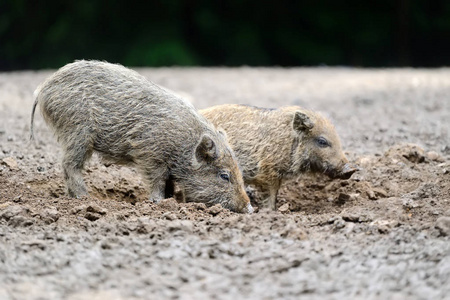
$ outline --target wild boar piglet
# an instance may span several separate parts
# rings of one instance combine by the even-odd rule
[[[33,122],[35,109],[38,104],[45,121],[53,130],[63,149],[63,170],[68,194],[74,198],[88,194],[82,173],[85,163],[95,150],[103,158],[114,163],[133,165],[139,169],[148,185],[151,200],[157,202],[164,198],[167,184],[175,183],[182,190],[186,200],[211,204],[219,203],[226,208],[239,212],[253,212],[249,199],[245,192],[242,175],[233,152],[223,135],[189,103],[151,82],[136,72],[122,66],[105,62],[80,60],[62,67],[37,88],[31,118],[31,137],[33,137]]]
[[[348,179],[358,169],[351,165],[342,150],[341,143],[334,127],[329,120],[318,113],[296,106],[268,109],[243,105],[228,104],[216,106],[199,111],[219,129],[223,129],[227,136],[228,140],[236,155],[242,170],[245,184],[255,186],[270,196],[263,202],[265,206],[275,209],[278,191],[282,182],[308,172],[321,172],[333,177]]]

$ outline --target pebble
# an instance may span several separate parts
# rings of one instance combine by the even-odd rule
[[[193,206],[196,210],[203,211],[207,209],[207,206],[203,203],[199,203],[195,202],[191,204],[193,205]]]
[[[437,219],[435,226],[439,231],[442,236],[450,236],[450,217],[446,216],[444,216]]]
[[[444,161],[443,157],[439,155],[440,154],[435,151],[429,151],[427,154],[428,159],[434,161],[440,162],[444,162]]]
[[[398,225],[398,221],[394,220],[384,220],[380,219],[372,222],[369,225],[374,227],[379,231],[377,232],[385,234],[391,231],[391,229]]]
[[[90,204],[86,209],[87,212],[96,213],[101,215],[105,215],[108,211],[105,209],[95,204]]]
[[[219,204],[215,204],[217,205],[212,206],[207,209],[207,212],[212,215],[215,216],[222,212],[223,209],[221,205]]]
[[[158,227],[156,222],[153,220],[145,218],[139,218],[138,221],[138,223],[136,227],[136,232],[140,234],[146,234],[151,233],[154,229]]]
[[[291,210],[290,209],[289,203],[286,203],[284,204],[278,208],[278,211],[282,213],[287,213]]]
[[[194,225],[192,221],[186,220],[174,220],[167,225],[169,232],[178,231],[192,232]]]
[[[382,198],[387,198],[388,196],[388,194],[384,189],[380,188],[372,188],[372,189],[375,194],[376,195],[380,196]]]
[[[403,153],[402,156],[409,160],[410,162],[415,163],[421,163],[425,161],[425,154],[423,149],[417,145],[412,144],[408,144],[410,145],[406,145],[403,149],[401,149]]]
[[[16,215],[9,220],[8,224],[14,227],[23,227],[30,226],[33,224],[33,220],[24,216],[20,215]]]
[[[335,199],[335,204],[340,205],[342,205],[349,201],[351,199],[351,195],[343,193],[340,193],[336,200]]]
[[[342,219],[349,222],[359,222],[359,214],[355,213],[343,213],[342,215]]]
[[[98,214],[90,212],[87,212],[84,217],[88,220],[91,221],[95,221],[99,219],[101,217]]]
[[[377,200],[378,198],[373,190],[368,190],[367,193],[369,199],[372,200]]]
[[[6,165],[12,170],[17,170],[19,169],[17,161],[12,157],[7,157],[3,159],[2,158],[2,163]]]
[[[421,205],[413,200],[414,199],[408,198],[403,198],[402,203],[403,207],[407,209],[412,209],[420,207]]]
[[[50,224],[55,222],[59,219],[60,215],[58,211],[54,208],[46,208],[48,209],[44,209],[40,214],[41,218],[46,224]]]
[[[9,220],[15,216],[28,212],[28,209],[25,208],[19,205],[11,205],[1,212],[0,217],[8,221]]]
[[[72,214],[76,214],[80,212],[81,211],[86,210],[87,206],[85,205],[82,205],[74,207],[71,211]]]
[[[158,205],[161,209],[168,211],[178,211],[179,207],[178,203],[177,202],[174,198],[166,198],[168,199],[164,199],[159,202]]]
[[[291,226],[293,225],[290,225],[286,226],[285,230],[281,232],[280,236],[296,240],[305,240],[308,238],[308,234],[307,233],[303,228],[296,226],[298,225]]]
[[[334,224],[333,223],[335,229],[338,230],[344,228],[346,226],[346,222],[342,219],[339,219],[335,221]]]
[[[166,212],[160,217],[163,219],[171,221],[176,220],[177,218],[176,214],[175,214],[172,212]]]

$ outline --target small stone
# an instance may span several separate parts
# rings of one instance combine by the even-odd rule
[[[7,165],[10,169],[11,170],[17,170],[19,169],[17,161],[12,157],[7,157],[3,159],[2,160],[2,164]]]
[[[382,234],[385,234],[391,231],[391,229],[398,225],[398,221],[394,220],[376,220],[372,222],[368,225],[375,227],[378,232]]]
[[[387,198],[388,196],[388,194],[384,189],[380,188],[372,188],[372,190],[376,196],[378,196],[382,198]]]
[[[45,170],[45,168],[41,166],[38,166],[37,169],[38,172],[44,172]]]
[[[55,222],[59,219],[60,215],[58,211],[54,208],[50,208],[43,210],[43,212],[39,215],[41,215],[41,219],[47,224],[50,224]]]
[[[173,198],[168,198],[160,201],[158,204],[159,207],[165,210],[172,211],[178,211],[179,207],[178,202]]]
[[[14,137],[12,136],[8,136],[7,139],[8,142],[14,141]]]
[[[16,215],[9,220],[8,224],[14,227],[25,227],[30,226],[34,223],[33,222],[32,220],[21,215]]]
[[[71,214],[76,214],[82,211],[86,210],[87,206],[85,205],[82,205],[74,207],[71,211]]]
[[[204,203],[198,203],[194,202],[196,203],[192,203],[194,207],[197,210],[204,211],[208,208],[207,207]]]
[[[194,226],[192,222],[188,220],[175,220],[171,222],[170,222],[167,227],[169,231],[170,232],[177,231],[181,231],[192,232]]]
[[[346,226],[346,222],[344,221],[342,217],[339,216],[334,219],[333,225],[336,231],[337,230],[344,228]]]
[[[286,203],[284,204],[278,208],[278,211],[282,213],[288,213],[290,211],[290,207],[289,203]]]
[[[105,215],[107,212],[107,210],[95,204],[90,204],[86,209],[87,212],[96,213],[101,215]]]
[[[360,218],[359,214],[355,213],[345,213],[342,215],[342,219],[345,221],[352,222],[359,222],[359,216]]]
[[[177,217],[174,213],[170,212],[167,212],[162,215],[162,219],[165,219],[170,221],[178,219],[177,218]]]
[[[152,232],[157,226],[156,222],[153,220],[146,219],[144,218],[140,218],[139,220],[138,218],[138,223],[136,227],[136,232],[140,234],[147,234]]]
[[[408,209],[412,209],[420,207],[421,205],[417,202],[410,198],[406,198],[406,197],[402,199],[402,202],[403,208]]]
[[[280,234],[282,237],[289,238],[296,240],[306,240],[308,236],[307,232],[302,228],[295,224],[288,224]]]
[[[208,208],[207,211],[210,214],[214,216],[215,216],[222,212],[223,209],[221,205],[219,204],[217,204],[213,206]]]
[[[101,217],[98,214],[90,212],[87,212],[84,217],[88,220],[91,221],[95,221],[99,219]]]
[[[429,151],[427,154],[428,158],[433,161],[435,161],[439,156],[439,154],[437,152],[433,151]]]
[[[450,236],[450,217],[444,216],[437,219],[435,226],[439,231],[442,236]]]
[[[28,211],[28,209],[23,207],[19,205],[11,205],[1,212],[0,217],[8,221],[9,220],[15,216],[29,212]]]
[[[378,198],[373,190],[368,190],[367,193],[369,199],[372,200],[377,200]]]
[[[340,193],[335,202],[335,204],[340,205],[342,205],[349,201],[351,199],[351,195],[343,193]]]
[[[412,144],[408,144],[403,150],[404,150],[403,156],[411,162],[416,163],[421,163],[425,161],[425,154],[423,149],[417,145]]]
[[[10,206],[11,204],[10,202],[6,202],[4,203],[0,203],[0,210],[3,210]],[[1,217],[2,213],[0,213],[0,215]]]
[[[110,181],[106,183],[105,186],[105,190],[107,191],[114,192],[115,184],[112,182]]]
[[[445,161],[442,156],[441,156],[435,151],[429,151],[427,154],[428,159],[432,161],[443,162]]]
[[[359,222],[361,223],[365,222],[369,222],[373,220],[373,215],[372,215],[369,213],[363,213],[359,215]]]

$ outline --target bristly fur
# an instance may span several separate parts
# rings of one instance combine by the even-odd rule
[[[87,61],[81,60],[64,66],[50,77],[36,89],[31,119],[31,138],[33,138],[33,124],[35,109],[38,104],[45,120],[52,128],[64,151],[63,169],[69,195],[77,197],[88,193],[81,173],[84,165],[94,151],[111,162],[134,165],[140,170],[148,184],[151,199],[157,202],[165,196],[167,182],[173,180],[183,191],[187,201],[218,203],[229,209],[242,212],[248,211],[249,199],[245,192],[241,173],[233,153],[225,138],[189,103],[151,82],[136,72],[119,65],[96,61]],[[218,176],[221,171],[230,173],[231,181],[225,181]]]
[[[247,185],[253,185],[268,193],[269,197],[266,202],[271,208],[275,209],[278,190],[282,182],[308,172],[317,172],[324,173],[332,177],[340,176],[348,162],[341,148],[340,140],[331,122],[320,114],[297,106],[285,107],[273,110],[249,106],[229,104],[216,106],[199,111],[216,126],[225,130],[230,144],[234,150],[243,172],[244,180]],[[321,136],[327,139],[331,147],[319,147],[316,139]]]

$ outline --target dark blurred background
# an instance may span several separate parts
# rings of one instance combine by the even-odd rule
[[[53,0],[44,1],[16,0],[0,0],[0,70],[56,68],[76,59],[98,59],[121,63],[128,66],[275,66],[315,66],[320,65],[370,67],[410,66],[417,67],[438,67],[450,64],[450,0],[389,0],[371,1],[351,0],[347,1],[325,0],[298,1],[240,0],[152,0],[139,2],[120,0],[79,0],[75,1]]]

